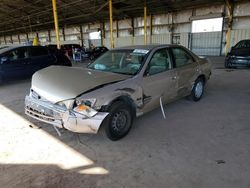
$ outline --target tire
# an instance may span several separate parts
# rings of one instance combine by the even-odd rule
[[[225,62],[225,68],[230,68],[232,67],[228,64],[230,63]]]
[[[231,69],[232,68],[236,68],[232,66],[232,63],[225,61],[225,65],[224,63],[225,68]]]
[[[204,92],[204,88],[205,84],[204,79],[200,78],[198,78],[195,82],[191,92],[191,95],[190,96],[191,100],[195,101],[195,102],[200,100],[202,97]]]
[[[127,135],[130,130],[132,126],[133,121],[133,117],[131,108],[125,103],[121,101],[117,101],[108,109],[109,114],[105,119],[102,126],[102,130],[104,131],[106,135],[110,140],[115,141],[120,139]]]

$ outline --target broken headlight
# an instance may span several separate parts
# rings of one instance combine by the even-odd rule
[[[69,100],[61,101],[56,104],[59,105],[68,109],[71,109],[73,107],[74,101],[75,100],[71,99]]]
[[[85,99],[78,98],[75,102],[76,106],[73,110],[76,112],[77,112],[88,117],[92,117],[97,114],[97,111],[94,109],[93,108],[95,104],[96,100],[95,98],[89,99]]]
[[[78,98],[80,99],[76,99],[76,105],[78,106],[82,104],[83,104],[90,107],[94,107],[95,103],[96,103],[96,99],[95,98],[87,99],[82,99]]]
[[[81,104],[79,105],[73,109],[74,111],[78,113],[88,117],[92,117],[96,115],[98,112],[90,107],[84,104]]]

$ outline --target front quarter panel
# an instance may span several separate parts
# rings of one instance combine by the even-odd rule
[[[113,101],[119,97],[124,96],[129,97],[133,102],[135,106],[139,108],[143,105],[142,102],[142,89],[140,85],[138,79],[140,79],[136,76],[132,78],[131,78],[112,84],[103,87],[93,91],[87,93],[82,95],[80,98],[86,99],[93,98],[97,99],[94,108],[98,110],[99,109],[101,109],[101,107],[110,105]]]

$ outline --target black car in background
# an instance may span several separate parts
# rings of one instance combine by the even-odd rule
[[[234,46],[232,47],[230,52],[227,54],[225,62],[225,68],[230,68],[240,66],[250,66],[250,39],[246,40],[243,40],[239,42]]]
[[[51,65],[55,65],[72,66],[71,62],[61,51],[57,50],[53,50],[53,51],[46,47],[40,46],[21,46],[17,47],[11,47],[0,49],[0,83],[6,80],[9,80],[29,77],[35,72]]]
[[[87,51],[85,52],[86,56],[91,60],[93,60],[97,58],[103,54],[104,53],[108,51],[108,48],[107,48],[103,46],[99,46],[92,49],[93,50]]]

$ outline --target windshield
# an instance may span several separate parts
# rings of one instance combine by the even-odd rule
[[[250,48],[250,40],[243,40],[245,41],[241,41],[235,45],[235,48]]]
[[[92,69],[97,70],[108,72],[118,73],[122,74],[133,75],[137,74],[142,67],[149,51],[148,50],[140,49],[133,49],[129,50],[115,50],[109,51],[104,54],[99,58],[88,66],[88,68]]]

